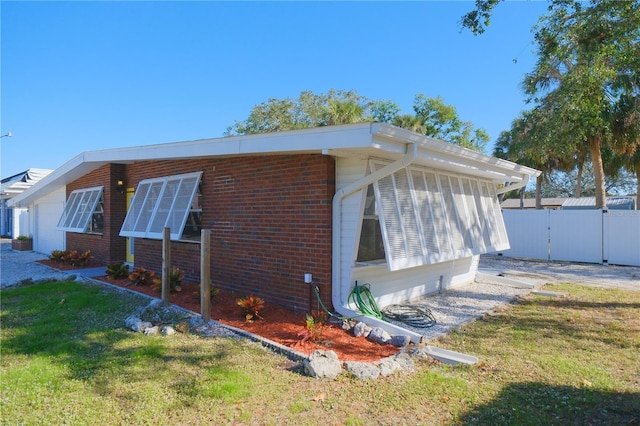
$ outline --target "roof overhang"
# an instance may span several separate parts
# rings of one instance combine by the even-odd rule
[[[253,135],[207,139],[83,152],[55,170],[29,189],[11,199],[10,204],[16,207],[26,207],[34,201],[106,164],[129,164],[140,161],[169,160],[242,156],[315,153],[338,157],[383,158],[394,160],[406,154],[408,145],[418,144],[417,164],[489,179],[495,182],[523,182],[541,173],[535,170],[386,124],[378,123],[361,123],[351,125],[331,126],[300,130]]]

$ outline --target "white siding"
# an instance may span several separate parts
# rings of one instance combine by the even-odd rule
[[[479,256],[466,258],[389,272],[385,266],[368,266],[358,267],[353,270],[352,279],[353,284],[357,281],[358,285],[369,284],[371,291],[380,307],[386,306],[390,304],[403,302],[414,299],[452,287],[468,284],[474,282]]]
[[[61,188],[48,194],[48,195],[37,200],[29,209],[34,214],[30,218],[30,227],[32,230],[34,251],[45,254],[50,254],[52,250],[61,250],[65,249],[65,232],[55,229],[64,207],[66,194],[65,187]]]
[[[352,283],[351,274],[352,268],[355,260],[354,255],[357,251],[357,244],[361,226],[360,219],[362,205],[364,196],[363,191],[358,191],[347,196],[342,201],[342,216],[339,223],[332,226],[341,226],[341,247],[340,251],[341,255],[340,264],[342,281],[340,287],[342,291],[342,300],[347,300],[349,289],[343,283]],[[364,177],[366,172],[367,160],[362,159],[342,158],[338,158],[336,162],[336,181],[337,189],[340,189]]]

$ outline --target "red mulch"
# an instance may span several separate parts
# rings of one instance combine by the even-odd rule
[[[400,349],[390,344],[381,345],[370,341],[362,337],[355,337],[349,332],[342,330],[339,325],[329,324],[325,328],[318,342],[304,341],[300,334],[306,330],[304,313],[296,313],[277,305],[266,303],[260,314],[263,318],[252,322],[247,322],[236,303],[237,298],[250,296],[248,294],[236,295],[229,292],[221,291],[212,299],[211,312],[212,319],[231,326],[248,331],[288,347],[300,353],[309,354],[318,349],[325,350],[333,350],[341,361],[363,361],[370,362],[396,354]],[[199,314],[200,308],[199,284],[184,283],[181,291],[170,295],[170,302]],[[129,285],[129,280],[125,278],[117,280],[111,279],[105,275],[92,278],[155,297],[161,298],[160,292],[148,286],[137,286]],[[70,270],[79,268],[70,267],[44,260],[40,262],[59,269]],[[86,265],[81,268],[96,267],[101,265]]]

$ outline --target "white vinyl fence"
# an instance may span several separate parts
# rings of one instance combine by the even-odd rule
[[[532,258],[548,260],[573,261],[591,263],[607,263],[621,265],[640,266],[640,211],[635,210],[502,210],[511,248],[502,252],[503,256]]]

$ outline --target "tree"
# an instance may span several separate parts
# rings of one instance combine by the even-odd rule
[[[474,128],[472,123],[461,120],[454,106],[445,104],[441,97],[429,98],[422,94],[416,95],[413,108],[416,115],[401,114],[398,105],[391,101],[371,100],[352,91],[332,90],[324,94],[317,95],[309,91],[302,92],[297,100],[273,98],[254,107],[245,121],[237,121],[225,131],[225,135],[239,135],[291,130],[323,126],[375,121],[388,123],[471,149],[482,151],[489,138],[485,130]]]
[[[614,148],[613,129],[617,110],[632,113],[627,108],[618,108],[619,104],[629,97],[634,86],[627,83],[630,75],[636,75],[640,70],[640,60],[631,61],[628,56],[639,52],[637,45],[640,41],[640,8],[637,2],[611,1],[592,1],[590,8],[579,2],[554,2],[550,8],[550,13],[540,21],[536,34],[539,59],[533,72],[525,77],[525,85],[531,100],[549,99],[553,103],[555,112],[552,119],[562,133],[558,135],[561,140],[573,135],[577,152],[587,148],[591,158],[596,186],[596,208],[606,207],[606,194],[602,151],[609,147]],[[629,149],[634,152],[638,147],[637,141]]]
[[[226,129],[225,135],[242,135],[301,129],[321,126],[373,121],[373,114],[372,107],[378,105],[354,91],[332,90],[324,94],[317,95],[309,91],[302,91],[297,100],[288,98],[282,99],[271,98],[267,101],[253,107],[247,119],[243,121],[237,121]]]
[[[422,94],[417,94],[414,99],[414,104],[413,108],[416,116],[421,122],[421,126],[416,126],[414,121],[411,125],[415,128],[420,128],[421,133],[434,138],[444,140],[448,142],[478,151],[483,151],[486,144],[489,140],[488,134],[482,129],[474,129],[473,124],[461,120],[454,106],[445,104],[441,97],[429,98]]]
[[[538,61],[533,71],[526,76],[524,85],[530,101],[552,112],[548,117],[552,126],[556,131],[556,142],[549,141],[548,152],[556,152],[562,143],[570,145],[577,159],[585,159],[587,152],[592,161],[596,186],[596,208],[603,208],[606,203],[606,193],[602,152],[607,148],[632,156],[640,148],[637,136],[638,116],[638,76],[640,72],[640,8],[638,1],[593,0],[589,3],[567,0],[552,0],[550,4],[548,14],[542,17],[535,29],[535,38],[538,48]],[[476,0],[476,9],[463,17],[462,25],[476,34],[481,34],[489,23],[492,10],[500,0]]]

